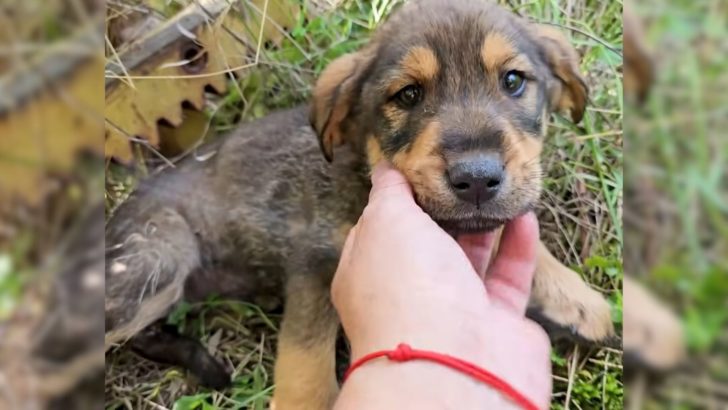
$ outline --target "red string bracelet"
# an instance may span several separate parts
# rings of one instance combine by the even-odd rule
[[[382,357],[386,357],[390,360],[397,362],[404,362],[416,359],[425,360],[441,364],[466,374],[484,383],[489,385],[502,393],[525,410],[539,410],[539,408],[512,386],[505,381],[488,371],[466,361],[444,354],[429,351],[413,349],[407,344],[400,343],[395,350],[384,350],[371,353],[364,356],[352,363],[344,375],[344,382],[350,376],[352,372],[364,364],[374,359]]]

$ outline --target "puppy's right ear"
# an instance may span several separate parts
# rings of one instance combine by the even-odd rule
[[[352,106],[358,97],[357,85],[370,60],[371,51],[363,50],[358,52],[344,55],[330,63],[320,76],[313,91],[313,97],[310,114],[310,123],[318,135],[320,146],[327,161],[332,162],[334,147],[338,146],[345,142],[347,138],[344,127],[351,111]]]
[[[550,26],[537,24],[532,27],[539,42],[542,55],[556,80],[548,86],[551,102],[550,106],[554,109],[570,111],[572,119],[575,123],[580,122],[584,114],[588,98],[588,88],[584,79],[579,70],[579,55],[564,35],[558,30]]]

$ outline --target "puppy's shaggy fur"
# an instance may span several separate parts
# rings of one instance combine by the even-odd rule
[[[345,236],[367,203],[369,168],[383,157],[404,173],[413,187],[417,201],[431,217],[452,234],[498,229],[503,223],[535,207],[541,190],[540,155],[545,124],[551,111],[568,110],[575,121],[581,120],[587,100],[587,87],[578,70],[578,55],[562,35],[550,28],[531,24],[488,2],[423,0],[408,2],[383,25],[365,48],[334,61],[318,80],[310,109],[300,108],[280,112],[250,124],[204,148],[206,161],[190,157],[177,167],[145,181],[115,213],[107,226],[106,307],[107,345],[128,340],[145,357],[187,367],[210,386],[222,386],[230,379],[225,370],[196,342],[155,325],[182,298],[195,300],[214,294],[257,301],[279,298],[286,300],[275,371],[277,409],[328,409],[337,394],[334,348],[339,322],[329,300],[329,286]],[[530,311],[552,329],[565,329],[570,335],[591,341],[600,341],[614,334],[608,304],[573,272],[563,266],[541,245]]]

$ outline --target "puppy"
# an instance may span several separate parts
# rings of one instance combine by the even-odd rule
[[[280,296],[285,300],[275,371],[277,409],[328,409],[338,393],[334,350],[339,324],[329,299],[329,287],[347,232],[357,220],[367,200],[370,168],[383,158],[393,163],[410,181],[419,205],[444,229],[453,234],[499,229],[505,222],[534,208],[539,201],[542,174],[539,158],[549,113],[566,109],[577,122],[583,117],[588,89],[578,70],[578,55],[563,36],[551,28],[529,23],[485,1],[410,1],[393,14],[363,49],[333,61],[315,85],[311,107],[279,112],[239,128],[236,132],[203,148],[202,160],[188,158],[177,167],[145,180],[111,218],[107,227],[106,306],[107,346],[129,339],[135,351],[154,360],[185,366],[210,386],[222,386],[230,379],[224,368],[197,343],[155,324],[179,299],[197,300],[213,294],[250,300]],[[566,329],[571,336],[589,341],[600,341],[613,336],[609,305],[574,272],[561,264],[541,245],[530,310],[551,328]]]

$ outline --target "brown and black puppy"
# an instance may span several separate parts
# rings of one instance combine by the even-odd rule
[[[211,386],[224,385],[228,377],[224,369],[197,342],[169,332],[154,324],[181,298],[198,299],[213,293],[256,301],[258,297],[283,295],[285,302],[275,373],[277,409],[323,409],[330,406],[338,390],[335,374],[335,341],[339,324],[329,300],[329,287],[347,231],[357,220],[367,200],[369,167],[385,157],[409,179],[421,207],[450,234],[491,230],[538,205],[541,186],[540,154],[549,112],[568,109],[576,122],[584,113],[588,90],[578,70],[578,57],[565,38],[552,29],[529,23],[486,1],[410,1],[392,16],[361,51],[339,58],[328,67],[316,85],[310,114],[304,107],[278,113],[239,128],[235,133],[204,148],[202,154],[144,182],[115,213],[107,226],[107,345],[129,339],[137,351],[152,359],[186,366]],[[541,245],[531,307],[540,319],[581,339],[598,342],[614,334],[608,304],[575,273],[562,265]]]

